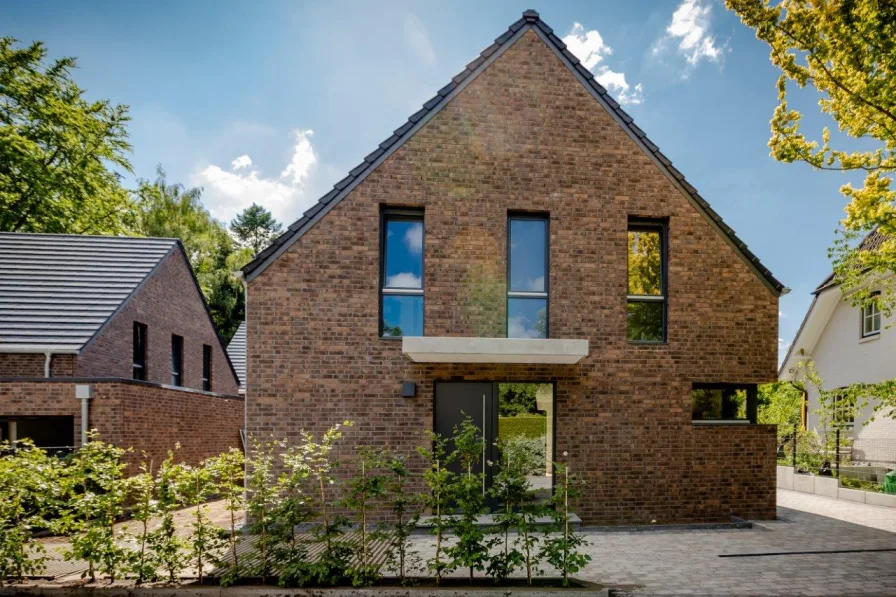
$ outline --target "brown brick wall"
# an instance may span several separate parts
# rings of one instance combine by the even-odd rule
[[[171,384],[171,334],[184,336],[184,387],[202,389],[202,345],[209,344],[213,351],[212,391],[224,394],[237,394],[238,386],[212,324],[205,312],[199,292],[193,283],[186,258],[180,250],[174,250],[112,320],[87,346],[78,360],[77,375],[83,377],[111,377],[128,378],[132,377],[133,353],[133,323],[137,321],[147,325],[148,333],[147,357],[148,365],[147,381],[166,384]]]
[[[693,382],[769,382],[776,378],[777,299],[534,34],[529,31],[286,252],[249,284],[248,432],[294,438],[302,428],[318,431],[346,418],[357,422],[347,433],[346,457],[357,443],[386,444],[409,455],[432,424],[433,380],[557,381],[557,454],[568,451],[571,466],[591,482],[576,508],[586,522],[606,524],[727,519],[728,515],[774,517],[774,429],[766,426],[697,428],[691,424],[690,388]],[[378,339],[379,214],[382,205],[420,206],[425,208],[425,335],[504,336],[505,328],[506,219],[509,210],[530,210],[550,213],[550,337],[590,339],[591,355],[576,366],[413,365],[400,352],[400,342]],[[668,344],[639,347],[626,343],[626,226],[629,215],[669,219]],[[406,400],[399,395],[403,379],[419,383],[418,397]]]
[[[45,354],[20,354],[2,353],[0,357],[0,377],[44,377],[45,369]],[[51,376],[58,377],[71,377],[74,371],[75,355],[52,355],[51,360]]]
[[[152,384],[123,381],[84,381],[93,385],[94,397],[90,401],[89,426],[98,430],[103,440],[122,447],[135,449],[126,457],[133,473],[143,450],[156,464],[165,459],[168,450],[180,442],[179,459],[193,464],[233,447],[242,447],[239,435],[244,413],[244,401],[237,397],[160,387]],[[81,403],[75,397],[75,381],[43,381],[2,379],[0,383],[0,416],[74,416],[75,445],[80,445],[81,429]]]

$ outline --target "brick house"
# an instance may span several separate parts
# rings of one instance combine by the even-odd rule
[[[135,449],[129,460],[135,461],[144,450],[158,463],[176,442],[182,443],[182,457],[194,461],[239,444],[245,406],[238,394],[238,380],[211,318],[180,241],[172,239],[0,233],[0,440],[15,440],[28,437],[43,447],[68,448],[81,445],[85,429],[97,429],[104,440]]]
[[[589,484],[574,509],[588,524],[665,523],[775,517],[775,427],[756,424],[756,384],[776,380],[778,298],[786,291],[533,10],[526,13],[243,270],[248,287],[247,432],[259,436],[296,437],[301,428],[318,432],[343,419],[354,420],[348,443],[385,445],[411,457],[429,428],[446,434],[464,416],[471,416],[490,441],[482,462],[489,474],[500,456],[492,440],[517,441],[512,428],[541,442],[545,462],[531,469],[533,484],[550,487],[551,458],[565,461]]]

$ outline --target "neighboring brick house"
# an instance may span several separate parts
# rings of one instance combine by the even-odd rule
[[[785,290],[533,11],[529,11],[243,270],[248,286],[247,432],[254,435],[296,438],[301,428],[318,432],[343,419],[354,421],[341,455],[348,460],[358,444],[384,445],[411,458],[430,428],[445,433],[467,413],[490,439],[483,463],[498,461],[492,441],[510,428],[513,396],[527,395],[526,416],[542,426],[546,457],[564,461],[589,484],[574,509],[587,524],[663,523],[775,517],[775,427],[755,424],[756,384],[776,380],[778,298]],[[550,486],[550,477],[532,470],[532,481]]]
[[[240,444],[244,405],[238,394],[238,380],[211,318],[180,242],[175,239],[0,233],[0,440],[30,437],[41,446],[66,448],[81,445],[83,430],[96,428],[104,439],[135,450],[132,461],[145,449],[158,462],[177,441],[183,445],[183,457],[195,460]]]

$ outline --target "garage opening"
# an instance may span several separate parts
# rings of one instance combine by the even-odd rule
[[[54,454],[64,454],[74,450],[74,416],[24,416],[6,417],[0,416],[0,441],[8,441],[12,443],[26,439],[30,439],[34,445]]]

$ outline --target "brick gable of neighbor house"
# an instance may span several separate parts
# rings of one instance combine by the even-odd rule
[[[355,420],[346,444],[382,444],[410,456],[432,426],[434,380],[556,381],[557,454],[568,450],[571,467],[591,483],[576,510],[588,523],[660,522],[774,516],[774,429],[765,425],[703,429],[691,424],[691,383],[696,382],[766,383],[776,377],[777,297],[600,105],[540,37],[530,29],[249,284],[247,430],[257,436],[295,437],[300,428],[318,431],[345,419]],[[591,356],[575,366],[483,365],[424,365],[411,363],[401,352],[401,343],[378,338],[379,216],[381,206],[417,206],[425,210],[425,336],[505,336],[507,212],[532,211],[550,214],[550,338],[588,338]],[[668,344],[641,346],[626,343],[627,223],[629,216],[669,218]],[[417,381],[420,394],[411,400],[400,397],[403,380]]]
[[[147,353],[147,381],[165,384],[171,384],[171,335],[176,334],[184,337],[184,387],[202,390],[203,344],[212,346],[212,392],[236,396],[238,392],[238,384],[203,303],[203,299],[193,280],[184,252],[178,247],[169,254],[100,332],[87,345],[77,360],[77,376],[82,377],[108,377],[131,378],[133,362],[133,325],[135,321],[146,324],[148,332]]]

